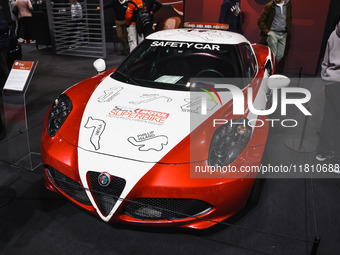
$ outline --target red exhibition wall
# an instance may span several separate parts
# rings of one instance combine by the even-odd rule
[[[321,1],[315,0],[297,0],[292,1],[293,7],[293,12],[292,31],[285,54],[284,67],[285,72],[298,73],[301,67],[304,74],[315,74],[318,69],[320,51],[330,2],[330,0],[325,0]],[[221,4],[224,0],[185,0],[185,21],[189,22],[218,22]],[[260,32],[257,24],[257,20],[262,10],[265,3],[270,2],[267,0],[241,0],[241,9],[243,13],[243,27],[246,39],[254,43],[258,43],[261,41]]]

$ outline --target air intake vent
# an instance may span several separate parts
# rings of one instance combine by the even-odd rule
[[[143,220],[151,220],[155,221],[164,220],[171,220],[189,218],[192,216],[198,216],[210,211],[213,207],[209,204],[205,202],[199,200],[191,199],[178,199],[156,198],[138,198],[133,201],[125,208],[124,213],[136,219]]]
[[[60,189],[69,196],[78,202],[83,204],[86,205],[91,205],[91,203],[85,192],[84,188],[77,182],[63,174],[58,171],[50,166],[45,166],[46,169],[49,175],[49,176],[58,188]]]
[[[95,200],[98,207],[104,216],[107,216],[111,211],[118,200],[127,182],[123,179],[115,176],[111,176],[111,181],[109,185],[105,187],[101,186],[98,179],[101,173],[97,172],[89,171],[87,175],[89,181],[90,179],[90,184],[91,192]]]

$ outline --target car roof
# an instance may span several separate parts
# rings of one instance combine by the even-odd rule
[[[172,29],[160,31],[154,33],[148,36],[146,39],[151,40],[174,41],[186,42],[203,43],[231,44],[250,43],[243,35],[236,33],[222,30],[200,29],[195,29],[185,28],[183,29]]]

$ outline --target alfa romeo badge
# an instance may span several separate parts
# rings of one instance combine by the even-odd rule
[[[104,172],[105,173],[101,173],[98,178],[98,180],[99,184],[103,187],[106,187],[110,184],[111,180],[111,176],[109,174]]]

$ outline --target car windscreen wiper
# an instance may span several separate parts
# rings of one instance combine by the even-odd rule
[[[127,80],[124,80],[124,82],[132,83],[132,84],[136,85],[140,85],[135,79],[130,76],[119,71],[115,71],[114,74],[114,76],[117,74],[121,76]]]

